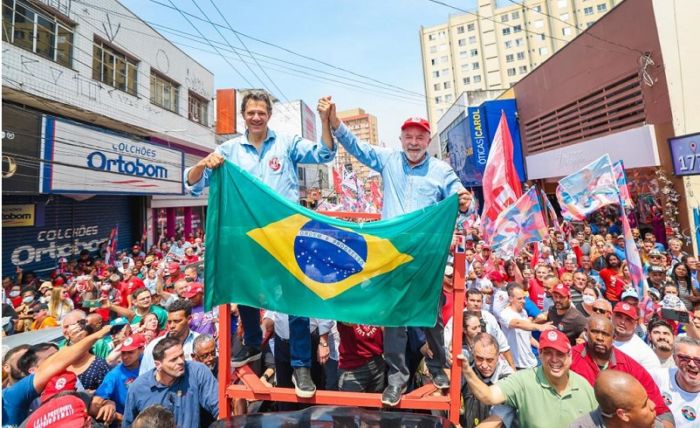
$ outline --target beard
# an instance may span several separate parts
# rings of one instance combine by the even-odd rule
[[[655,343],[655,348],[661,351],[665,352],[669,352],[673,350],[673,346],[669,343],[664,341],[659,341]]]

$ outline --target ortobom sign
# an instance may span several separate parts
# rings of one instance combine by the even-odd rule
[[[41,193],[83,193],[156,194],[184,194],[182,179],[184,160],[184,152],[151,144],[144,140],[133,138],[110,131],[50,116],[44,116],[43,159],[41,173]]]

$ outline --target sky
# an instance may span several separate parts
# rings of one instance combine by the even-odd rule
[[[318,97],[332,95],[339,110],[361,107],[377,117],[380,139],[391,147],[397,147],[401,123],[410,116],[427,117],[419,37],[420,27],[443,23],[454,10],[427,0],[269,0],[249,1],[217,0],[172,0],[173,4],[183,11],[219,24],[222,35],[208,22],[189,17],[196,29],[176,10],[171,8],[170,0],[121,0],[122,4],[147,22],[164,25],[195,36],[178,35],[154,26],[158,31],[215,74],[215,88],[233,88],[266,87],[281,101],[301,99],[315,111]],[[277,87],[277,89],[254,62],[242,51],[245,60],[255,73],[251,72],[235,53],[225,52],[229,47],[244,48],[229,26],[235,30]],[[241,35],[241,33],[357,74],[351,74],[301,57]],[[476,0],[449,0],[450,4],[471,10]],[[197,29],[216,45],[228,59],[231,66],[197,33]],[[259,54],[290,62],[296,65],[275,63]],[[299,65],[317,69],[321,72],[300,68]],[[218,13],[213,4],[217,6],[228,22]]]

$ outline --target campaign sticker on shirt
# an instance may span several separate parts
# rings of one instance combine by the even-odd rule
[[[662,392],[662,396],[665,404],[667,405],[665,406],[671,406],[672,404],[672,398],[670,394],[666,392]]]
[[[278,172],[281,168],[281,163],[278,157],[274,156],[276,157],[272,157],[268,163],[269,168],[274,172]]]
[[[693,421],[696,419],[697,415],[696,410],[691,407],[687,405],[681,408],[681,413],[684,418],[689,421]]]

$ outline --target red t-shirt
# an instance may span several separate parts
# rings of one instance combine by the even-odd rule
[[[657,416],[670,411],[665,403],[658,387],[647,370],[631,357],[613,346],[611,355],[608,361],[608,369],[618,370],[629,374],[640,382],[646,391],[649,399],[655,403]],[[575,345],[572,349],[572,359],[571,370],[583,377],[593,386],[597,377],[601,370],[591,356],[587,354],[586,343]]]
[[[543,285],[535,278],[531,278],[529,282],[528,293],[530,298],[537,306],[541,311],[543,308],[545,294]]]
[[[134,276],[129,279],[129,280],[124,282],[124,287],[126,290],[126,295],[130,295],[139,288],[145,287],[144,283],[143,282],[140,278]],[[125,297],[122,298],[125,299]]]
[[[618,278],[617,279],[618,271],[615,269],[605,268],[600,271],[599,274],[601,278],[604,282],[606,286],[605,295],[604,297],[608,300],[614,303],[619,301],[624,286],[624,282]]]
[[[383,354],[383,333],[380,327],[356,324],[351,326],[343,323],[338,323],[337,326],[340,338],[339,353],[339,363],[338,367],[341,369],[350,370],[357,368],[365,364],[372,359]]]

